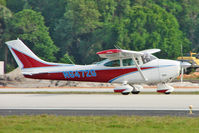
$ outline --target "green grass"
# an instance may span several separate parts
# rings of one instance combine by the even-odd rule
[[[42,115],[37,115],[35,116],[0,116],[0,133],[56,133],[79,133],[77,132],[84,133],[141,133],[168,133],[172,132],[177,133],[199,133],[199,117],[175,117],[171,116],[159,117],[154,117],[132,116],[64,116]]]

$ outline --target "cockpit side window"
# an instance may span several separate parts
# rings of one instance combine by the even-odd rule
[[[110,61],[104,64],[104,66],[111,67],[120,67],[120,60],[113,60],[111,61]]]
[[[122,60],[123,66],[131,66],[135,65],[132,59],[131,58],[129,59],[124,59]]]

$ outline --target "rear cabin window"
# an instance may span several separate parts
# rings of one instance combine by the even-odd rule
[[[112,60],[114,61],[110,61],[104,64],[104,66],[111,67],[119,67],[120,65],[120,60]]]
[[[122,60],[123,66],[131,66],[135,65],[132,59],[124,59]]]

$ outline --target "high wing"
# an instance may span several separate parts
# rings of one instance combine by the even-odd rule
[[[96,53],[102,58],[114,59],[125,58],[132,57],[132,55],[135,56],[135,57],[144,55],[145,54],[140,52],[127,50],[117,49],[109,49],[111,50],[107,50],[98,52]]]
[[[162,51],[159,49],[146,49],[148,50],[139,51],[142,53],[146,53],[151,54],[156,53]]]
[[[151,49],[140,51],[123,50],[121,49],[109,49],[111,50],[106,50],[98,52],[96,53],[102,58],[106,58],[110,59],[114,60],[112,59],[127,58],[131,58],[132,56],[137,57],[144,56],[142,55],[148,54],[152,54],[160,51],[160,49]]]

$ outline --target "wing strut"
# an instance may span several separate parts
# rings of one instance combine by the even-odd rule
[[[144,80],[144,81],[148,81],[148,80],[144,75],[141,69],[140,68],[140,67],[137,62],[134,56],[132,56],[133,61],[134,61],[137,68],[141,76]]]

